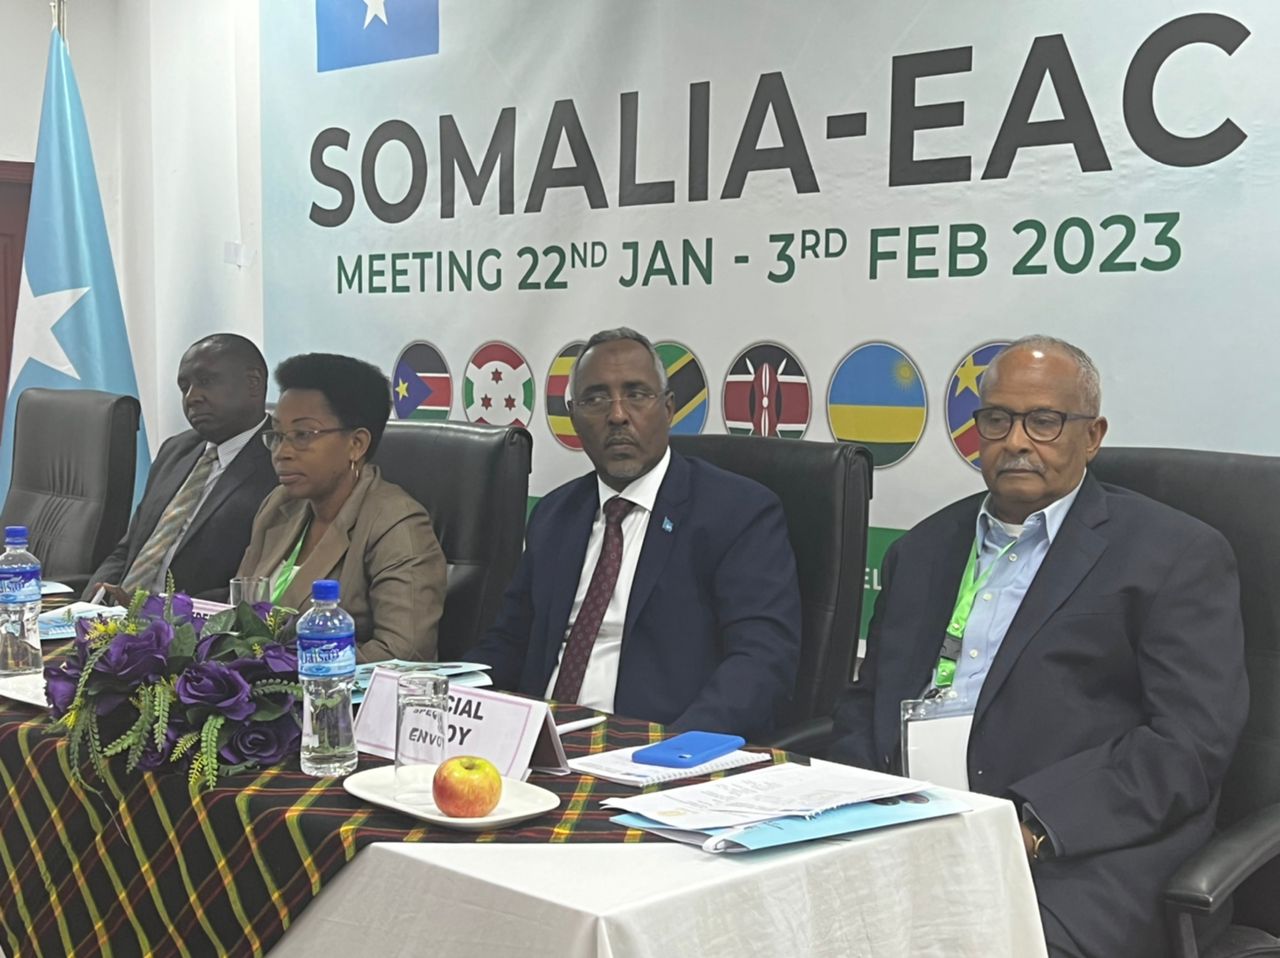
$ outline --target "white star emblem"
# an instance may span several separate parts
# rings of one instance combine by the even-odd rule
[[[388,24],[387,16],[385,10],[385,4],[386,0],[363,0],[367,8],[364,23],[366,29],[375,17],[381,20],[384,24]]]
[[[54,334],[53,327],[90,288],[88,287],[55,291],[37,297],[33,294],[24,263],[21,275],[14,333],[9,385],[12,390],[23,367],[30,358],[78,380],[79,375]]]

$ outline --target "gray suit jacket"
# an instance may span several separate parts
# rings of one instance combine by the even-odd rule
[[[264,498],[278,484],[268,451],[255,435],[220,476],[184,534],[169,568],[178,589],[191,595],[225,602],[230,578],[234,576],[248,542],[253,518]],[[101,581],[119,584],[156,527],[163,512],[194,467],[205,446],[205,440],[192,429],[164,441],[149,471],[145,491],[124,537],[93,574],[85,598],[90,598],[94,583]]]
[[[398,486],[382,479],[377,465],[366,465],[353,491],[336,518],[302,564],[281,599],[283,605],[303,611],[310,607],[310,588],[315,579],[338,579],[341,589],[341,605],[355,620],[359,662],[396,658],[419,661],[433,661],[437,653],[437,631],[446,592],[446,561],[425,509]],[[295,546],[313,512],[308,501],[290,498],[283,487],[277,489],[264,501],[254,521],[249,545],[238,574],[272,577]]]

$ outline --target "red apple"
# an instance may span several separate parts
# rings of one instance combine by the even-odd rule
[[[486,759],[474,756],[457,756],[447,760],[436,769],[432,784],[433,798],[440,811],[449,817],[476,818],[488,815],[498,804],[502,790],[502,779],[496,767]]]

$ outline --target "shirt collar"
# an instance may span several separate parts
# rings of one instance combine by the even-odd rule
[[[264,419],[249,429],[215,446],[221,470],[228,468],[234,459],[263,427],[267,420],[265,416]],[[210,443],[206,443],[205,449],[208,450]]]
[[[1072,491],[1029,516],[1023,524],[1025,532],[1027,526],[1043,526],[1048,543],[1052,544],[1080,490],[1087,475],[1087,469],[1080,481]],[[984,499],[977,520],[976,536],[980,543],[993,525],[997,525],[996,518],[990,509],[990,493]]]
[[[669,446],[660,461],[647,473],[631,482],[620,492],[613,489],[597,476],[599,498],[601,509],[606,501],[616,496],[626,499],[647,512],[652,512],[656,499],[669,465],[671,452]]]

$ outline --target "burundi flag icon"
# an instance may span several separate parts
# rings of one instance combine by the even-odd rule
[[[527,426],[532,418],[535,390],[531,369],[521,354],[508,344],[493,340],[479,347],[469,361],[464,376],[464,407],[468,421],[482,424]]]
[[[1001,341],[984,344],[963,358],[953,373],[949,382],[946,398],[946,413],[950,439],[958,454],[975,469],[981,469],[979,439],[972,413],[981,405],[979,390],[982,374],[993,360],[1009,343]]]
[[[402,419],[433,420],[448,420],[452,404],[452,383],[449,371],[439,350],[429,343],[420,341],[407,345],[397,359],[392,380],[393,401],[396,417]]]
[[[924,432],[927,404],[923,382],[917,366],[901,349],[885,343],[867,343],[852,350],[841,363],[833,376],[828,393],[828,419],[835,439],[862,444],[870,451],[876,469],[899,463],[915,446]]]

